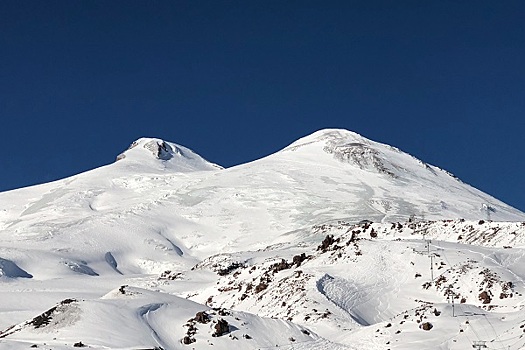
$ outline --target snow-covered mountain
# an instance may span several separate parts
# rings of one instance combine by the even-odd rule
[[[186,147],[158,139],[144,138],[137,140],[110,165],[47,184],[0,193],[0,348],[26,348],[32,345],[58,349],[84,344],[94,348],[197,348],[256,349],[276,346],[291,349],[424,349],[453,349],[468,345],[468,340],[496,340],[507,347],[506,337],[521,341],[520,316],[525,286],[524,254],[525,214],[464,183],[447,172],[388,145],[374,142],[348,130],[320,130],[263,159],[226,169],[209,162]],[[454,296],[470,323],[451,315],[451,305],[446,303]],[[430,331],[420,330],[426,318],[434,326]],[[484,325],[486,335],[475,335]]]
[[[161,171],[167,170],[173,172],[190,172],[212,170],[223,169],[220,166],[209,162],[191,150],[183,146],[153,138],[142,138],[133,142],[126,151],[117,156],[117,160],[125,160],[126,165],[137,171],[147,172],[152,170]]]

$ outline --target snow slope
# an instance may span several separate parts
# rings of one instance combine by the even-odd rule
[[[231,341],[243,342],[242,348],[286,347],[295,349],[350,348],[364,349],[409,348],[407,340],[437,334],[425,340],[433,348],[451,349],[468,343],[463,339],[442,343],[443,334],[457,332],[477,338],[449,313],[444,280],[458,284],[456,295],[468,315],[479,313],[495,327],[497,333],[506,329],[507,338],[518,337],[525,273],[522,268],[525,214],[466,184],[445,171],[425,163],[393,147],[375,142],[349,131],[330,129],[316,132],[263,159],[226,169],[207,161],[188,148],[158,139],[144,138],[137,140],[112,164],[52,183],[0,193],[0,332],[0,348],[26,348],[32,344],[66,348],[79,341],[96,348],[201,348],[213,341],[216,348],[232,348]],[[198,327],[196,342],[185,346],[183,327],[198,311],[219,312],[210,308],[227,308],[232,331],[227,333],[228,342],[210,335],[211,323]],[[52,307],[61,326],[30,329],[28,322]],[[435,258],[436,279],[428,285],[429,249],[423,239],[433,239],[429,246],[441,255]],[[428,332],[418,328],[423,314],[437,326]],[[125,285],[132,291],[133,299],[118,291]],[[399,322],[396,331],[382,324]],[[434,308],[441,310],[441,317],[431,313]],[[340,242],[325,242],[328,235]],[[63,306],[60,301],[76,299]],[[253,339],[242,338],[247,331]],[[411,336],[399,336],[398,330]]]
[[[28,321],[14,326],[0,336],[8,339],[11,345],[43,344],[59,348],[81,343],[97,348],[147,348],[182,349],[191,344],[191,348],[206,348],[212,345],[216,348],[239,347],[245,349],[256,349],[262,347],[272,347],[280,343],[289,343],[292,336],[298,342],[313,343],[319,338],[301,327],[286,321],[261,318],[247,313],[224,310],[213,310],[208,307],[171,295],[126,286],[122,286],[95,300],[85,300],[65,299],[52,308]],[[227,335],[219,336],[215,327],[220,319],[227,322]],[[61,335],[60,340],[54,339],[57,332]],[[187,344],[180,343],[187,336]],[[202,317],[197,317],[200,312]]]

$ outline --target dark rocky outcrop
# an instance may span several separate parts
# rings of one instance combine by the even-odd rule
[[[219,337],[227,333],[229,333],[229,325],[227,321],[223,319],[219,319],[215,325],[214,330],[215,328],[215,332],[211,335],[214,337]]]
[[[429,322],[425,322],[420,325],[420,327],[421,329],[427,331],[431,330],[433,327],[433,325]]]
[[[196,316],[192,319],[195,321],[199,323],[205,324],[209,322],[210,321],[210,317],[206,312],[202,311],[201,312],[197,312]]]
[[[308,258],[307,257],[305,253],[302,253],[302,254],[294,256],[292,261],[295,266],[296,264],[296,267],[299,267],[302,263],[304,261]]]
[[[488,292],[486,291],[484,291],[480,293],[478,297],[480,301],[482,301],[483,304],[490,304],[491,300],[491,298]]]

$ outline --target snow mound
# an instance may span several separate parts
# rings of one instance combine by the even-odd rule
[[[97,273],[90,267],[85,263],[86,262],[66,261],[61,262],[70,269],[75,272],[79,274],[82,274],[92,276],[96,276],[100,275]]]
[[[24,278],[32,278],[33,276],[22,269],[12,261],[1,258],[0,259],[0,277],[17,278],[19,277]]]

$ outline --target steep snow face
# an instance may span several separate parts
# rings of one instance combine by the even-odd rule
[[[124,160],[123,163],[130,164],[128,163],[140,164],[147,167],[160,169],[164,168],[172,171],[183,172],[214,170],[222,169],[222,167],[209,162],[188,148],[156,138],[140,138],[132,143],[128,149],[117,157],[117,161]]]

